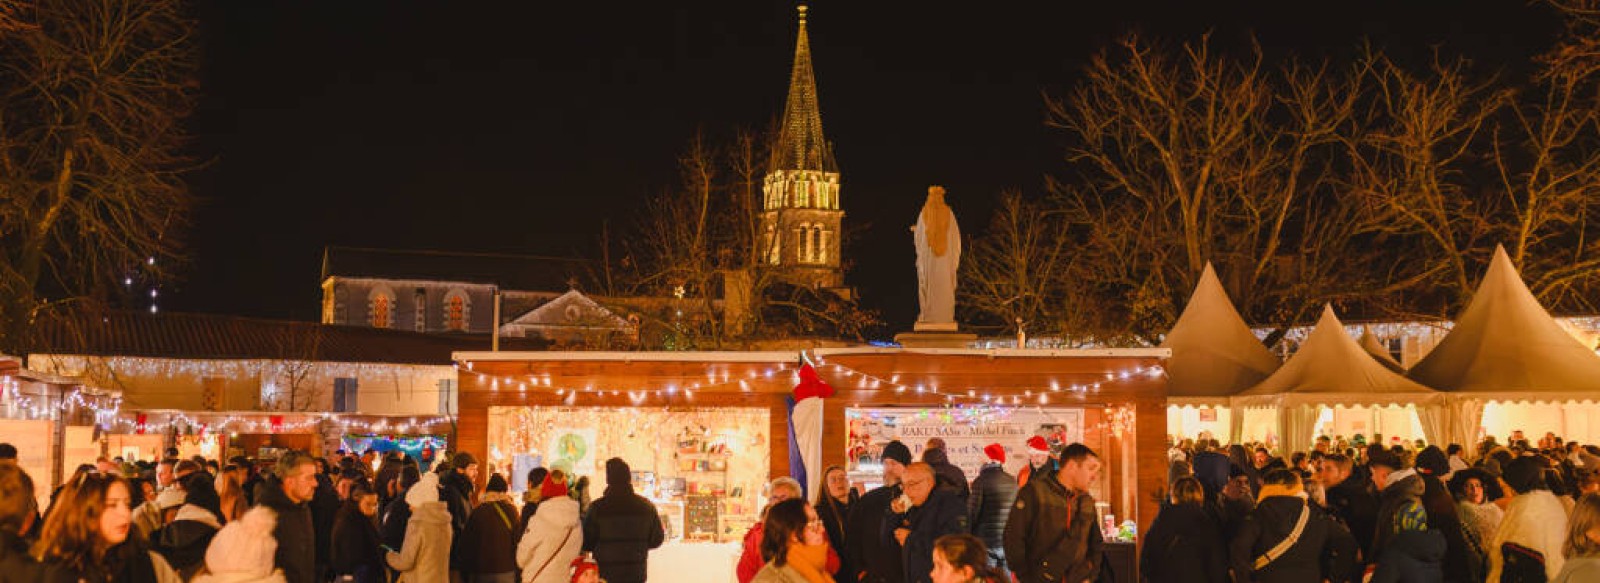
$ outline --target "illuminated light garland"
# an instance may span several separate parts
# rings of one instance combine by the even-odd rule
[[[29,364],[42,371],[65,376],[82,376],[92,368],[103,367],[124,375],[171,378],[184,377],[215,377],[238,378],[284,375],[292,369],[299,372],[308,365],[320,374],[336,377],[360,377],[392,373],[398,370],[436,369],[440,373],[454,365],[336,362],[302,359],[193,359],[138,357],[104,357],[67,355],[37,355],[30,358]]]
[[[1049,381],[1049,391],[1025,390],[1023,395],[996,396],[970,388],[963,391],[940,390],[937,386],[916,385],[910,386],[898,382],[898,374],[885,379],[835,363],[824,363],[821,358],[814,358],[817,369],[828,368],[849,378],[860,378],[856,383],[859,390],[891,390],[897,393],[912,391],[944,397],[949,404],[961,399],[974,403],[1023,405],[1025,400],[1029,404],[1050,405],[1049,393],[1072,392],[1083,394],[1099,391],[1105,382],[1127,381],[1142,375],[1154,378],[1166,373],[1161,366],[1137,366],[1133,370],[1105,374],[1105,380],[1065,386],[1054,380]],[[577,395],[585,393],[601,396],[617,396],[625,391],[636,404],[650,397],[675,396],[680,388],[671,383],[664,388],[652,389],[635,387],[611,388],[588,386],[553,386],[548,373],[531,373],[524,375],[498,376],[472,370],[473,363],[469,361],[464,365],[456,364],[457,371],[473,375],[478,385],[487,384],[491,391],[499,391],[502,385],[517,386],[519,392],[526,393],[529,382],[538,387],[551,388],[556,396],[565,396],[567,405],[573,404]],[[798,372],[784,365],[758,373],[752,370],[743,378],[734,379],[728,372],[707,372],[705,383],[696,382],[682,388],[685,396],[692,399],[694,391],[736,386],[745,393],[752,390],[746,379],[759,377],[772,378],[777,371],[790,371],[791,383],[799,384]]]
[[[414,428],[429,432],[437,424],[453,422],[449,416],[437,416],[423,419],[408,417],[404,421],[387,419],[368,421],[356,419],[346,419],[343,415],[330,413],[304,414],[307,418],[292,422],[277,423],[275,431],[269,417],[296,414],[264,411],[250,416],[231,414],[219,421],[213,420],[208,421],[200,416],[192,417],[184,412],[171,412],[165,422],[145,422],[142,428],[148,432],[162,433],[175,428],[199,428],[208,433],[237,432],[256,433],[265,431],[272,432],[298,432],[318,426],[324,422],[331,421],[339,425],[344,432],[378,433],[396,430],[402,433],[408,433]],[[139,428],[137,421],[126,417],[119,417],[111,421],[110,426],[114,428],[123,426]]]

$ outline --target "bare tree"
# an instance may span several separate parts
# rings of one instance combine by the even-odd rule
[[[320,384],[322,380],[319,370],[323,333],[319,325],[305,325],[291,324],[280,327],[273,340],[279,356],[276,360],[267,364],[261,372],[264,387],[270,384],[274,389],[269,398],[263,399],[263,406],[270,410],[295,412],[318,410],[324,391]]]
[[[1003,192],[985,237],[969,246],[961,276],[965,281],[961,289],[964,307],[992,319],[1005,328],[1023,327],[1031,333],[1058,335],[1070,329],[1060,326],[1061,320],[1081,308],[1063,297],[1072,284],[1063,280],[1063,273],[1069,268],[1070,256],[1064,253],[1068,237],[1063,236],[1060,213],[1038,202],[1025,199],[1018,191]]]
[[[0,349],[17,352],[28,341],[24,334],[37,311],[47,306],[46,297],[59,304],[110,297],[125,271],[138,264],[161,273],[179,258],[179,237],[193,202],[181,175],[188,163],[179,152],[185,136],[181,124],[193,107],[197,55],[189,9],[179,0],[33,0],[4,4],[0,38],[0,170],[0,307]]]
[[[1355,241],[1365,224],[1353,201],[1339,194],[1336,170],[1350,148],[1345,144],[1358,128],[1358,107],[1365,71],[1291,61],[1279,67],[1267,68],[1259,48],[1240,60],[1212,53],[1207,38],[1170,51],[1130,36],[1090,62],[1081,85],[1064,97],[1047,100],[1048,124],[1065,131],[1070,139],[1068,177],[1051,183],[1069,225],[1071,265],[1064,278],[1088,297],[1080,329],[1104,340],[1154,341],[1171,323],[1207,261],[1214,263],[1249,318],[1292,323],[1311,310],[1315,301],[1348,287],[1344,266],[1361,261]],[[1320,222],[1336,216],[1346,220],[1336,226]]]

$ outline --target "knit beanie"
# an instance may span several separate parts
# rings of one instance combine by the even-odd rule
[[[425,503],[440,501],[438,474],[429,473],[422,476],[420,480],[409,489],[404,497],[408,506],[414,509]]]
[[[547,500],[567,495],[568,489],[565,483],[558,480],[546,479],[540,487],[540,495],[541,499]]]
[[[591,561],[580,555],[572,563],[572,581],[576,582],[587,572],[591,571],[598,572],[598,566],[596,562]]]
[[[1006,460],[1006,453],[1004,447],[997,443],[992,443],[982,448],[988,459],[1003,464]]]
[[[1440,477],[1450,472],[1448,459],[1444,452],[1436,446],[1429,446],[1417,454],[1414,466],[1419,470],[1436,477]]]
[[[894,460],[903,465],[909,465],[912,460],[911,452],[908,447],[899,441],[895,440],[890,442],[884,446],[881,457],[885,460]]]
[[[499,492],[503,493],[509,490],[508,484],[504,477],[499,474],[492,474],[487,481],[485,491],[490,492]]]
[[[275,513],[270,509],[259,506],[250,509],[238,519],[230,522],[215,535],[205,553],[205,567],[213,574],[237,574],[255,577],[265,577],[274,571],[277,543],[272,533],[277,522]]]
[[[607,486],[622,486],[631,485],[631,469],[627,463],[620,458],[612,458],[607,461],[605,467]]]

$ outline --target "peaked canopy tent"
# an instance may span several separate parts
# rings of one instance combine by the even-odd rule
[[[1264,380],[1281,366],[1281,361],[1269,351],[1251,331],[1234,306],[1211,264],[1207,263],[1185,309],[1159,347],[1171,349],[1172,355],[1166,366],[1169,378],[1168,409],[1168,434],[1175,437],[1194,437],[1204,432],[1218,433],[1230,443],[1239,441],[1243,432],[1242,418],[1229,408],[1229,397]]]
[[[1276,435],[1282,452],[1304,451],[1310,448],[1318,427],[1330,422],[1335,409],[1365,411],[1374,427],[1384,409],[1399,408],[1408,412],[1403,419],[1414,417],[1430,442],[1437,442],[1445,430],[1443,403],[1438,392],[1393,372],[1380,363],[1348,334],[1330,306],[1325,306],[1319,321],[1294,355],[1271,376],[1232,399],[1234,410],[1244,416],[1275,416]]]
[[[1484,277],[1450,333],[1408,373],[1412,379],[1450,394],[1452,424],[1449,440],[1469,446],[1478,441],[1482,432],[1503,436],[1514,428],[1535,432],[1552,431],[1564,437],[1587,442],[1600,441],[1600,358],[1560,326],[1529,291],[1504,249],[1498,246]]]
[[[1377,337],[1371,332],[1370,328],[1363,327],[1363,333],[1359,340],[1360,346],[1381,364],[1392,371],[1397,373],[1404,374],[1405,370],[1404,366],[1398,361],[1393,356]]]

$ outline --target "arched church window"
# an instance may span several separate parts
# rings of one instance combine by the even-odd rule
[[[812,225],[810,233],[811,238],[810,247],[810,260],[814,263],[820,263],[823,254],[822,243],[822,227],[819,225]]]
[[[457,289],[449,291],[445,299],[445,315],[446,329],[450,331],[463,332],[467,330],[468,314],[468,303],[465,291]]]
[[[391,328],[394,323],[395,298],[393,292],[385,287],[380,287],[372,290],[369,296],[369,324],[375,328]]]
[[[828,255],[829,231],[826,230],[819,226],[818,231],[818,236],[819,240],[818,244],[817,259],[818,263],[828,263]]]

